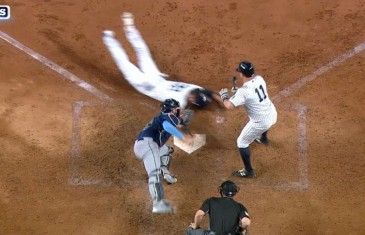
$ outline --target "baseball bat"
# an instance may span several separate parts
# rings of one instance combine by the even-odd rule
[[[232,85],[233,83],[232,92],[236,93],[235,92],[237,91],[237,87],[236,83],[237,85],[237,80],[236,76],[233,76],[232,79]]]

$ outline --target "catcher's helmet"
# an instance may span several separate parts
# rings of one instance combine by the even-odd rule
[[[160,105],[161,109],[162,112],[165,113],[170,113],[173,109],[178,108],[180,107],[180,103],[174,99],[170,98],[172,99],[167,99]]]
[[[237,67],[236,71],[241,73],[247,77],[251,77],[254,73],[254,67],[252,63],[247,61],[242,61],[244,62],[240,62],[239,66]]]
[[[223,196],[232,197],[239,191],[239,187],[237,187],[235,183],[233,181],[229,180],[225,181],[224,181],[219,188],[218,188],[221,195],[223,198]]]

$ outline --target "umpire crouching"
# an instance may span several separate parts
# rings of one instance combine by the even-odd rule
[[[238,202],[236,202],[233,198],[239,190],[239,189],[233,181],[228,180],[224,181],[218,189],[221,197],[212,197],[205,200],[200,209],[196,212],[194,220],[190,225],[186,231],[185,235],[237,235],[248,234],[247,229],[251,222],[249,215],[245,206]],[[200,224],[205,214],[209,214],[209,228],[208,230],[200,228]]]

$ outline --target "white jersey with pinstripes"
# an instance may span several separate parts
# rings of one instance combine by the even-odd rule
[[[146,43],[143,39],[140,33],[135,26],[130,26],[128,27],[124,27],[126,37],[134,49],[137,57],[139,68],[130,61],[126,52],[118,40],[114,36],[114,34],[108,34],[103,36],[103,41],[108,49],[121,72],[123,73],[124,77],[136,90],[145,95],[162,102],[168,99],[172,98],[179,101],[181,109],[187,105],[187,95],[193,90],[198,88],[202,90],[202,87],[192,84],[163,79],[162,74],[159,70],[152,57],[149,49]]]
[[[230,99],[230,102],[236,107],[242,105],[245,109],[251,121],[259,123],[265,123],[272,118],[272,116],[276,115],[276,109],[274,105],[271,101],[268,95],[265,81],[262,77],[258,75],[254,75],[253,79],[249,81],[244,83]]]

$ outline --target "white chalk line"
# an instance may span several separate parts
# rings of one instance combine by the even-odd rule
[[[298,165],[299,179],[298,181],[282,183],[272,183],[264,182],[250,183],[249,180],[247,184],[241,183],[242,186],[267,187],[278,189],[283,189],[301,190],[306,189],[309,185],[307,174],[307,165],[308,167],[307,158],[307,148],[306,125],[306,106],[299,104],[292,104],[290,105],[286,105],[283,107],[287,110],[292,110],[296,111],[297,115],[297,128],[298,132],[297,133],[298,141],[297,145],[298,151],[297,149],[298,155]]]
[[[90,105],[90,103],[86,101],[78,101],[73,103],[73,118],[72,129],[71,152],[71,156],[70,169],[71,175],[69,181],[70,185],[78,186],[95,185],[100,185],[106,187],[113,185],[110,181],[107,181],[99,179],[86,179],[80,175],[80,172],[78,168],[78,162],[80,158],[80,154],[81,132],[81,111],[84,106]]]
[[[72,133],[71,148],[71,154],[70,169],[71,175],[69,180],[69,184],[75,186],[88,186],[99,185],[105,187],[110,187],[112,184],[112,182],[99,179],[86,179],[80,175],[80,172],[78,168],[80,157],[81,149],[80,151],[81,137],[81,112],[84,106],[114,106],[109,102],[95,102],[81,101],[77,101],[73,103]]]
[[[82,176],[78,167],[80,159],[80,155],[81,151],[80,147],[81,145],[81,112],[84,107],[94,107],[98,106],[103,107],[116,107],[120,105],[120,104],[115,103],[108,101],[91,102],[87,101],[77,101],[73,103],[73,115],[71,148],[71,152],[70,169],[71,175],[69,180],[69,184],[75,186],[88,186],[99,185],[105,187],[109,187],[113,185],[112,181],[91,178],[87,179]],[[154,110],[158,110],[152,106],[145,103],[139,103]]]
[[[15,40],[5,33],[0,30],[0,37],[11,44],[60,74],[62,75],[71,81],[75,82],[78,86],[88,91],[101,99],[112,100],[111,98],[94,87],[63,68]],[[335,60],[320,68],[311,74],[303,78],[280,92],[272,100],[278,103],[282,98],[287,97],[320,75],[328,71],[338,64],[352,57],[365,49],[365,41],[359,45],[336,58]],[[300,134],[299,143],[300,148],[299,152],[302,156],[299,166],[300,178],[300,182],[293,182],[279,185],[280,188],[303,188],[308,186],[307,171],[307,161],[306,124],[300,122],[298,125],[298,130]],[[74,127],[79,129],[79,131],[73,132],[72,145],[71,150],[73,158],[72,162],[75,163],[77,156],[79,156],[80,147],[79,142],[80,136],[80,115],[81,108],[83,104],[79,103],[79,108],[75,108],[74,115],[77,114],[78,118],[74,119]],[[70,184],[79,185],[106,184],[99,180],[87,180],[79,178],[75,174],[77,173],[76,164],[71,164],[71,172],[75,175],[70,179]],[[305,111],[298,109],[298,116],[305,120]]]
[[[298,133],[298,151],[299,161],[298,165],[299,177],[299,182],[291,182],[283,184],[276,184],[272,185],[266,184],[256,184],[244,185],[247,186],[251,186],[272,187],[280,189],[305,189],[309,186],[308,173],[307,139],[306,130],[306,107],[302,105],[298,104],[290,105],[285,107],[289,108],[293,108],[297,111],[298,119],[297,125]],[[317,70],[310,74],[300,79],[295,83],[286,88],[273,97],[273,102],[279,103],[282,99],[287,97],[291,95],[304,86],[308,83],[312,81],[319,76],[330,70],[339,64],[365,50],[365,42],[362,43],[350,50],[337,57],[331,62],[321,67]]]
[[[297,185],[294,182],[293,186],[295,186],[299,189],[304,189],[309,186],[308,173],[308,149],[306,129],[306,107],[300,104],[296,104],[292,107],[297,110],[298,114],[298,124],[297,126],[299,135],[298,137],[299,143],[298,147],[299,157],[299,181]],[[317,70],[299,80],[295,83],[280,92],[275,97],[274,95],[273,101],[278,102],[283,98],[289,96],[319,76],[334,68],[337,65],[365,50],[365,42],[362,43],[350,50],[337,57],[331,62],[321,67]]]
[[[75,83],[80,87],[85,90],[91,93],[97,97],[103,100],[112,100],[112,98],[100,91],[96,88],[88,83],[82,80],[78,77],[50,60],[29,48],[24,45],[11,37],[7,34],[1,31],[0,32],[0,38],[1,38],[12,45],[19,49],[40,62],[58,73],[62,75],[67,79]]]
[[[361,52],[365,49],[365,41],[357,46],[341,55],[337,57],[331,62],[321,67],[317,70],[310,74],[300,79],[295,83],[286,88],[273,97],[273,101],[277,102],[281,101],[282,98],[290,96],[292,94],[301,88],[309,82],[328,71],[335,67],[337,65],[352,57]]]
[[[70,166],[71,176],[69,180],[69,184],[74,185],[95,185],[110,186],[112,183],[100,180],[90,179],[86,179],[82,178],[79,174],[77,161],[78,161],[80,154],[80,136],[81,132],[80,123],[80,115],[82,106],[88,103],[82,101],[74,103],[73,108],[73,123],[72,130],[71,153],[71,161]],[[102,100],[112,101],[112,98],[100,91],[96,88],[65,69],[24,45],[7,34],[1,31],[0,32],[0,37],[4,40],[30,56],[58,73],[62,75],[67,79],[77,84],[78,86],[94,95]]]
[[[306,188],[309,186],[308,173],[308,156],[307,152],[308,148],[307,140],[306,123],[306,110],[307,112],[306,106],[298,104],[296,104],[294,108],[297,110],[298,114],[298,125],[297,125],[299,137],[298,135],[298,142],[299,162],[299,166],[298,164],[299,170],[299,179],[300,185],[298,185],[303,187],[301,188]]]

